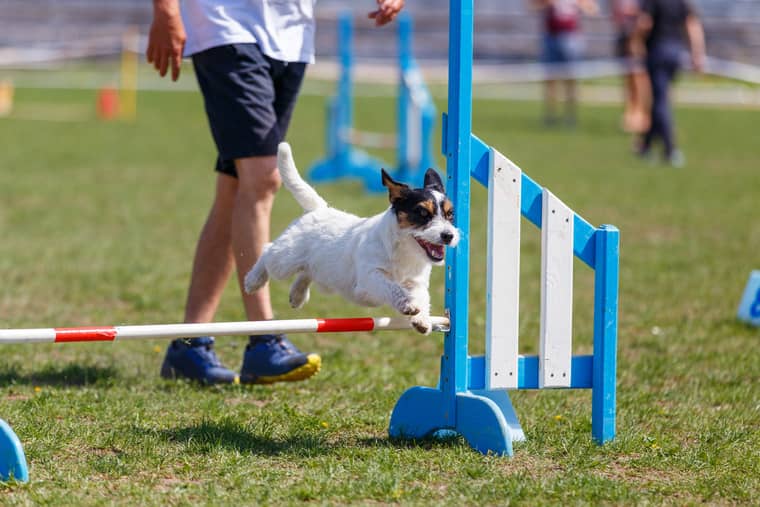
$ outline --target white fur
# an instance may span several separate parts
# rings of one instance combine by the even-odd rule
[[[380,306],[386,304],[411,317],[412,324],[420,332],[426,334],[431,331],[429,285],[432,262],[413,236],[440,244],[440,233],[446,231],[455,235],[449,246],[455,246],[459,238],[458,229],[441,217],[437,217],[423,230],[399,227],[395,214],[390,207],[380,214],[367,218],[362,218],[330,207],[300,176],[296,168],[289,145],[281,142],[278,152],[278,167],[285,185],[305,211],[303,215],[292,222],[276,240],[266,246],[260,258],[245,277],[245,290],[251,293],[262,287],[270,278],[283,279],[297,276],[290,290],[290,304],[298,309],[309,300],[309,284],[315,283],[324,291],[337,293],[346,299],[362,306]]]

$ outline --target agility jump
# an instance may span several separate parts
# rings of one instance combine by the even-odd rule
[[[537,184],[509,160],[472,134],[473,0],[450,0],[449,39],[448,115],[444,115],[442,151],[447,160],[447,193],[457,211],[455,224],[461,232],[460,245],[447,253],[445,303],[451,326],[445,337],[438,388],[417,386],[406,391],[398,401],[391,416],[389,432],[392,437],[419,438],[453,431],[461,435],[479,452],[512,455],[514,442],[526,439],[506,389],[592,388],[592,435],[599,445],[614,438],[619,252],[619,230],[609,225],[594,228],[547,190]],[[470,178],[489,188],[486,356],[468,356],[469,295]],[[518,340],[520,216],[542,229],[540,355],[527,358],[519,354]],[[572,275],[574,255],[595,271],[593,356],[572,356]]]

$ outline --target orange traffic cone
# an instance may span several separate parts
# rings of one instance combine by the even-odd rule
[[[97,103],[97,113],[99,118],[103,120],[111,120],[117,118],[119,113],[119,95],[117,90],[113,87],[105,87],[98,90]]]

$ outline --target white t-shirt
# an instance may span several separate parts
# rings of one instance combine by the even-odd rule
[[[181,0],[181,11],[187,37],[185,51],[185,57],[216,46],[238,43],[257,43],[265,55],[281,61],[314,63],[314,36],[315,32],[314,7],[316,0]]]

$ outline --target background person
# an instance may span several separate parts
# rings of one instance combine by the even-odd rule
[[[583,41],[580,22],[581,14],[594,15],[598,13],[598,7],[594,0],[533,0],[533,5],[542,12],[542,50],[541,59],[548,67],[548,74],[544,84],[544,123],[551,126],[558,122],[558,82],[562,81],[564,92],[564,119],[566,124],[573,125],[577,122],[577,87],[572,64],[581,58],[583,51]]]
[[[212,321],[229,277],[235,269],[248,320],[265,320],[273,318],[268,286],[249,296],[243,289],[243,278],[270,239],[270,218],[275,195],[281,184],[276,165],[277,146],[285,137],[307,64],[314,61],[314,0],[269,1],[265,0],[183,0],[180,7],[180,0],[154,0],[154,13],[146,56],[162,77],[170,70],[173,81],[179,78],[182,55],[191,56],[218,154],[215,198],[196,248],[184,319],[188,323]],[[249,338],[239,379],[247,383],[303,380],[316,373],[322,364],[318,354],[303,354],[283,334]],[[208,383],[232,383],[239,377],[221,364],[213,349],[213,336],[194,339],[175,340],[169,347],[160,373],[165,378],[184,377]],[[404,5],[404,0],[377,0],[377,9],[368,15],[380,26],[392,21]]]
[[[624,111],[621,126],[625,132],[640,134],[645,133],[649,126],[649,103],[650,97],[649,80],[644,63],[644,54],[641,48],[633,43],[633,38],[640,9],[639,0],[612,0],[610,7],[611,17],[616,31],[615,50],[616,57],[623,61],[624,69]]]
[[[635,43],[646,50],[646,64],[652,92],[651,115],[650,127],[643,136],[637,149],[640,156],[649,157],[652,144],[657,138],[662,139],[665,159],[674,167],[682,167],[685,163],[685,156],[676,146],[669,94],[670,86],[680,67],[686,49],[687,39],[693,68],[699,72],[703,71],[705,58],[705,45],[703,28],[690,2],[686,0],[643,0],[642,11],[637,20]]]

